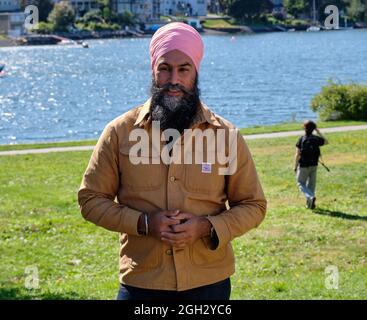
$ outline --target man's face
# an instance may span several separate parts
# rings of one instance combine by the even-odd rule
[[[198,107],[200,103],[200,91],[198,87],[198,82],[196,70],[192,60],[182,52],[175,50],[164,55],[158,59],[153,75],[153,80],[151,90],[152,97],[150,111],[153,121],[160,121],[160,125],[162,130],[170,128],[175,129],[182,133],[184,129],[189,128],[197,112]]]
[[[194,87],[195,80],[196,76],[196,71],[195,66],[191,58],[182,52],[178,50],[174,50],[165,54],[161,57],[157,61],[153,75],[157,85],[160,87],[170,84],[171,85],[165,94],[171,97],[182,98],[184,92],[180,88],[182,85],[186,90],[191,91]]]

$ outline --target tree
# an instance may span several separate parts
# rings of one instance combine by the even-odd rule
[[[260,14],[270,12],[273,7],[272,1],[268,0],[222,0],[221,5],[225,10],[226,13],[231,15],[237,19],[242,20],[246,19],[247,20],[252,20],[260,15]]]
[[[350,0],[347,9],[347,13],[350,18],[357,22],[367,22],[367,0]]]
[[[137,24],[138,22],[136,15],[129,11],[125,11],[123,12],[118,14],[117,17],[117,23],[121,24],[122,25],[133,26]]]
[[[66,31],[68,26],[72,24],[73,24],[75,17],[75,13],[73,9],[66,0],[55,4],[54,9],[53,9],[48,17],[48,21],[54,25],[54,30],[57,31]]]
[[[91,22],[102,23],[106,23],[102,16],[101,10],[97,9],[93,9],[95,10],[91,10],[84,14],[78,21],[83,23],[87,24]]]
[[[31,30],[39,34],[49,34],[53,33],[54,29],[54,28],[53,24],[42,21],[43,22],[39,22],[35,29]]]
[[[309,15],[311,11],[312,7],[312,0],[285,0],[284,3],[285,10],[290,14],[296,18],[303,14],[305,15]]]
[[[107,22],[111,22],[115,19],[116,15],[113,11],[112,8],[112,1],[114,0],[97,0],[98,6],[102,13],[102,15],[103,19]]]

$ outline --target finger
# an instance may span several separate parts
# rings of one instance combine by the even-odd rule
[[[161,237],[164,238],[175,241],[182,241],[187,239],[187,236],[185,232],[176,233],[168,232],[161,232]]]
[[[162,226],[160,230],[160,233],[165,232],[169,232],[167,233],[172,232],[172,230],[171,226],[167,225],[169,226]]]
[[[180,224],[180,220],[177,220],[172,218],[164,217],[163,222],[162,220],[163,224],[164,224],[168,226]]]
[[[191,224],[190,224],[186,222],[185,223],[175,224],[177,225],[172,225],[170,226],[171,230],[175,233],[181,233],[185,232],[189,230]]]
[[[178,210],[168,210],[164,212],[164,215],[168,217],[173,217],[178,215],[180,211]]]
[[[193,217],[195,217],[195,215],[191,213],[184,212],[180,212],[179,214],[171,218],[176,219],[182,220],[185,219],[189,219]]]

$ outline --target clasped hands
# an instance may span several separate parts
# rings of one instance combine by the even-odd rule
[[[203,237],[210,235],[211,223],[207,218],[186,212],[181,212],[178,210],[165,210],[154,213],[148,215],[149,236],[152,236],[176,248],[183,248],[188,245],[192,244],[197,240]]]

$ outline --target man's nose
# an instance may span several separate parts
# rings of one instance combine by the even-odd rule
[[[177,70],[175,70],[173,69],[171,73],[170,82],[172,85],[176,85],[179,84],[179,78]]]

